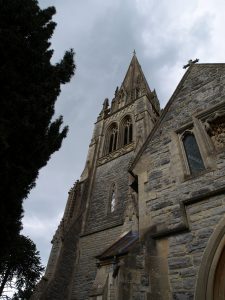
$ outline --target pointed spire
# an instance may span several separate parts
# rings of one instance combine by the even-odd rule
[[[124,79],[120,87],[115,90],[115,96],[112,101],[111,108],[111,113],[117,110],[131,102],[143,96],[147,96],[153,106],[157,111],[159,110],[157,100],[150,88],[145,77],[136,55],[136,51],[134,49],[132,58],[126,74]]]
[[[129,67],[123,82],[121,86],[122,89],[122,87],[127,91],[125,92],[130,93],[134,92],[135,89],[139,89],[140,91],[144,89],[146,93],[147,92],[151,92],[140,65],[137,58],[136,53],[136,51],[134,50],[132,59],[131,60]],[[135,99],[130,99],[133,100]]]

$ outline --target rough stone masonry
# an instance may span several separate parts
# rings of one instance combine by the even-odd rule
[[[116,91],[111,103],[106,99],[95,124],[93,135],[89,148],[86,164],[80,179],[70,190],[67,204],[63,218],[52,241],[52,248],[45,274],[31,299],[112,300],[158,300],[162,299],[185,300],[215,300],[225,299],[225,104],[225,64],[189,64],[187,70],[165,108],[161,110],[155,90],[151,90],[134,53],[124,80]]]

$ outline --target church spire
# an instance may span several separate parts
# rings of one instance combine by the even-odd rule
[[[131,92],[130,93],[134,92],[135,89],[142,89],[142,92],[146,93],[150,93],[151,91],[146,80],[140,65],[137,58],[135,50],[134,50],[132,58],[125,77],[123,82],[121,86],[121,88],[125,88],[127,92]],[[135,99],[130,99],[133,100]]]
[[[135,100],[145,95],[146,96],[148,97],[154,108],[158,111],[159,109],[158,100],[150,89],[150,88],[145,77],[137,58],[136,52],[134,49],[132,58],[126,74],[124,79],[120,87],[116,89],[115,93],[115,97],[112,102],[112,108],[111,106],[112,111],[114,111]]]

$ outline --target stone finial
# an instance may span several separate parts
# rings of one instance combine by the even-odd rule
[[[99,115],[97,120],[99,120],[103,118],[108,115],[109,111],[110,111],[109,104],[109,99],[107,98],[106,97],[103,103],[103,107]]]
[[[110,110],[109,105],[109,99],[107,98],[106,97],[103,103],[103,107],[102,111],[103,113],[103,117],[105,117],[109,114]]]
[[[114,94],[115,96],[115,98],[118,94],[119,88],[117,85],[117,87]]]
[[[107,110],[109,106],[109,99],[107,98],[106,97],[103,103],[103,111]]]

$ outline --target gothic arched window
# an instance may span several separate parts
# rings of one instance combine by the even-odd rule
[[[132,121],[130,117],[126,117],[122,123],[122,129],[123,133],[122,135],[123,145],[126,145],[132,142],[133,140],[133,128]]]
[[[113,127],[110,133],[109,146],[109,150],[108,152],[110,153],[116,150],[117,146],[117,138],[118,132],[117,127]]]
[[[106,154],[110,153],[116,150],[117,148],[118,133],[118,129],[117,124],[112,124],[109,128],[106,133],[105,141],[104,152]]]
[[[185,152],[187,158],[188,164],[190,171],[190,173],[194,175],[204,170],[205,170],[204,164],[201,156],[199,148],[194,135],[192,132],[188,132],[184,134],[182,139]]]

